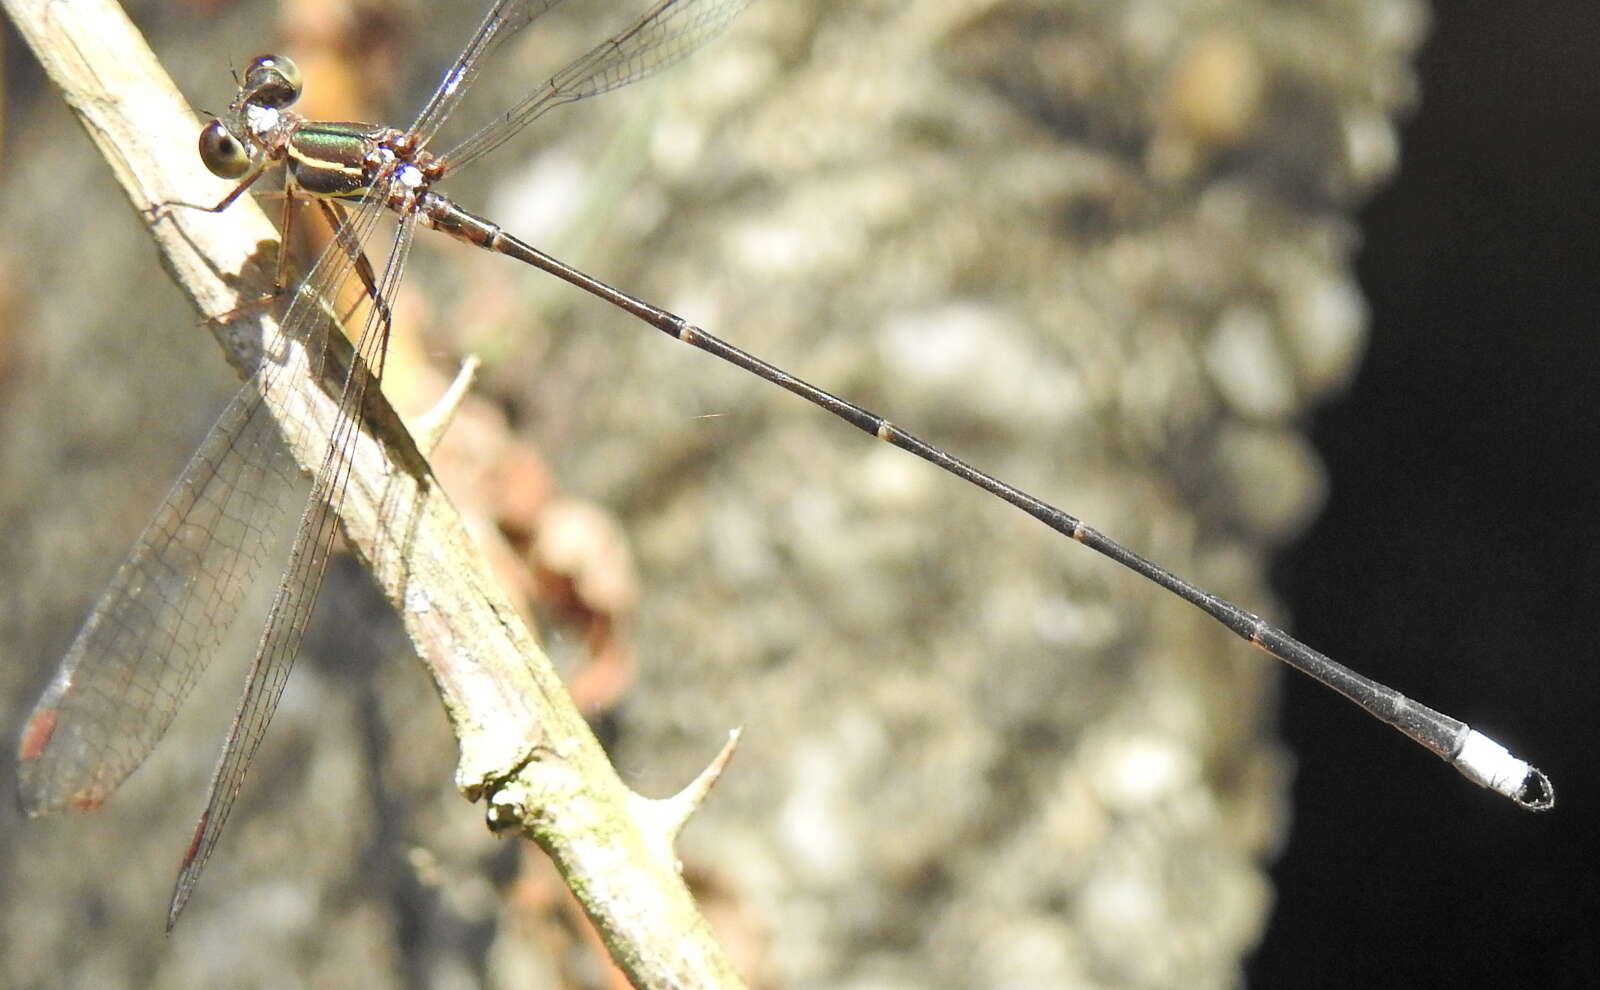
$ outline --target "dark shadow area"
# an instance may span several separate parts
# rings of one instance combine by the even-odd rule
[[[1593,765],[1578,750],[1592,741],[1600,548],[1597,543],[1600,353],[1595,311],[1600,281],[1600,77],[1592,68],[1600,38],[1600,8],[1584,3],[1526,6],[1440,4],[1420,63],[1422,106],[1404,130],[1401,174],[1364,212],[1359,273],[1373,310],[1370,352],[1348,395],[1317,418],[1314,436],[1330,468],[1331,500],[1318,525],[1283,562],[1278,581],[1303,639],[1435,707],[1471,722],[1551,774],[1558,798],[1554,813],[1534,817],[1466,784],[1394,735],[1373,730],[1343,702],[1300,678],[1286,676],[1285,733],[1298,761],[1291,837],[1275,871],[1278,910],[1250,973],[1255,986],[1578,985],[1600,965],[1593,925],[1600,899],[1592,852],[1596,806]],[[1374,890],[1371,876],[1393,878]]]

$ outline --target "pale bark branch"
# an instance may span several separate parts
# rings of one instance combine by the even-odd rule
[[[622,784],[549,663],[490,574],[477,547],[400,420],[375,388],[371,390],[341,514],[346,536],[402,619],[416,650],[435,680],[461,746],[456,785],[470,798],[489,797],[496,825],[519,824],[550,853],[628,976],[640,987],[737,986],[741,984],[693,903],[665,838],[632,813],[637,798]],[[247,197],[223,214],[153,208],[169,202],[215,201],[226,187],[201,169],[194,149],[197,120],[138,33],[110,0],[4,0],[6,9],[147,223],[165,267],[212,325],[231,365],[253,369],[276,327],[271,313],[246,312],[225,321],[219,320],[265,289],[274,271],[276,232]],[[328,361],[323,383],[306,380],[274,415],[297,426],[286,431],[295,458],[309,471],[322,461],[350,348],[339,338],[344,359]]]

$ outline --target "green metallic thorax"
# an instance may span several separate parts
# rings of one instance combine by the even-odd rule
[[[288,143],[286,166],[293,181],[306,195],[337,199],[358,199],[367,192],[370,184],[364,162],[373,145],[370,135],[377,129],[363,122],[305,122],[295,129]]]

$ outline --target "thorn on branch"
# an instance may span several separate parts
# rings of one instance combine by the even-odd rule
[[[461,404],[471,387],[481,363],[477,355],[468,355],[464,360],[454,380],[431,409],[414,420],[410,425],[420,451],[426,456],[431,456],[453,419]]]
[[[729,732],[728,740],[716,756],[699,775],[678,793],[666,799],[652,800],[635,796],[634,814],[644,832],[659,842],[663,852],[672,856],[672,848],[682,828],[703,803],[729,762],[742,736],[742,728],[736,728]]]

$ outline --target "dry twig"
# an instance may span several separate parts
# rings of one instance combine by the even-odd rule
[[[377,389],[371,389],[341,515],[346,536],[396,610],[436,683],[461,746],[456,785],[471,799],[488,797],[492,824],[523,829],[551,855],[606,941],[617,963],[639,987],[740,986],[683,883],[670,847],[681,817],[639,814],[651,806],[625,788],[571,702],[552,667],[490,575],[464,524],[438,486],[411,437]],[[231,365],[253,368],[275,328],[272,315],[251,313],[221,322],[270,277],[276,233],[258,209],[244,201],[221,215],[153,209],[161,203],[214,198],[219,182],[202,171],[194,152],[195,118],[125,14],[108,0],[4,0],[7,10],[149,226],[165,267],[212,324]],[[345,359],[327,361],[326,382],[304,381],[274,414],[280,421],[301,424],[287,432],[295,458],[308,471],[322,463],[349,346],[339,339]]]

